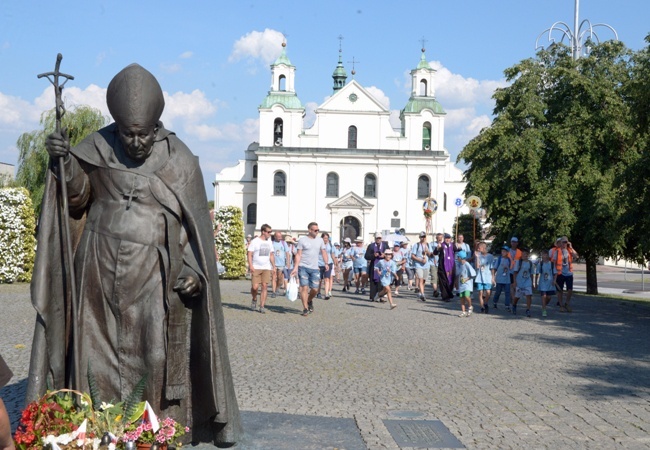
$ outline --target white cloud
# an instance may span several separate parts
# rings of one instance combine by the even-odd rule
[[[471,77],[466,78],[459,74],[455,74],[445,67],[438,61],[434,61],[429,64],[437,71],[434,77],[434,84],[436,96],[445,107],[452,108],[464,107],[469,104],[493,105],[493,101],[491,98],[496,88],[506,86],[505,80],[477,80]]]
[[[161,70],[167,73],[176,73],[182,70],[182,68],[181,64],[177,63],[161,63],[160,66]]]
[[[263,31],[253,31],[248,33],[237,40],[233,46],[233,50],[228,59],[232,63],[247,58],[254,60],[260,60],[266,64],[272,63],[279,55],[282,49],[281,45],[284,39],[283,33],[268,28]]]
[[[179,55],[179,58],[184,59],[188,59],[192,57],[193,56],[193,52],[191,51],[186,51]]]
[[[319,106],[316,102],[309,102],[305,104],[305,117],[303,123],[304,128],[307,129],[311,128],[314,124],[316,119],[315,109]]]
[[[380,89],[375,86],[371,86],[366,88],[365,88],[375,99],[387,109],[390,109],[390,100],[388,96]]]
[[[162,119],[167,127],[172,127],[177,119],[179,119],[184,122],[197,124],[202,120],[212,116],[216,113],[217,109],[216,102],[211,101],[206,98],[203,91],[196,89],[190,93],[178,92],[173,94],[165,93],[165,109],[163,113]]]

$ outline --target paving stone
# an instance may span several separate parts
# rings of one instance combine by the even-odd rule
[[[298,306],[282,297],[269,299],[265,316],[248,310],[250,281],[223,281],[221,286],[231,363],[240,408],[244,411],[352,419],[367,449],[399,449],[382,421],[395,418],[394,411],[413,411],[422,415],[415,420],[440,420],[465,447],[487,449],[526,448],[650,448],[650,359],[646,348],[650,338],[650,307],[577,295],[572,302],[574,314],[561,313],[552,305],[547,319],[541,319],[539,295],[534,295],[533,320],[507,313],[501,308],[484,315],[476,313],[466,319],[458,318],[459,302],[417,301],[411,292],[398,297],[398,308],[391,311],[385,304],[365,302],[359,295],[337,292],[330,301],[315,301],[316,311],[308,317],[300,317]],[[15,374],[8,386],[0,390],[15,428],[23,403],[35,315],[30,303],[28,285],[0,285],[0,351]]]

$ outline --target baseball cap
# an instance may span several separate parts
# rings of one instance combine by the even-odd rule
[[[345,243],[351,243],[351,239],[348,237],[347,236],[344,240]]]
[[[426,237],[426,233],[424,232],[420,232],[419,237]]]
[[[445,233],[444,236],[444,238],[449,238],[453,237],[448,233]]]
[[[384,254],[393,254],[393,251],[390,249],[386,249],[384,252]]]
[[[355,240],[355,242],[363,242],[363,240],[359,235]]]
[[[510,247],[506,245],[503,245],[501,249],[503,250],[510,251]]]
[[[333,246],[339,246],[341,245],[337,242],[333,244],[335,245]]]
[[[382,234],[378,232],[376,232],[374,237],[377,238],[382,238]]]
[[[393,246],[396,247],[400,247],[401,244],[399,242],[395,242]]]
[[[464,251],[460,251],[456,253],[456,256],[460,259],[466,259],[467,257],[467,253]]]
[[[511,242],[517,242],[519,241],[518,238],[513,236],[511,239]]]

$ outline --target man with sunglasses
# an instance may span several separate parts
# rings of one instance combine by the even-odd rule
[[[260,302],[259,313],[265,313],[265,305],[267,297],[267,292],[268,284],[271,280],[271,273],[275,274],[275,257],[273,249],[273,244],[270,238],[273,229],[267,224],[261,226],[261,235],[252,240],[248,248],[248,263],[251,270],[252,277],[251,292],[252,299],[251,304],[251,310],[257,310],[257,298],[258,290],[261,284]]]
[[[314,311],[313,304],[313,300],[318,291],[320,279],[320,272],[318,264],[319,253],[326,262],[328,259],[323,238],[318,237],[319,228],[317,223],[313,222],[308,225],[308,235],[301,237],[298,241],[294,264],[294,268],[291,273],[291,277],[298,275],[300,286],[300,295],[303,306],[302,316],[306,316]]]

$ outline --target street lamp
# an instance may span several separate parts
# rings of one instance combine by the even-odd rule
[[[588,39],[600,44],[600,39],[594,28],[601,27],[609,29],[614,35],[614,39],[618,41],[618,36],[616,30],[610,25],[604,23],[592,24],[587,18],[579,23],[579,0],[575,0],[574,24],[573,31],[567,23],[560,21],[553,23],[554,24],[537,37],[535,51],[544,46],[539,44],[539,41],[546,33],[548,42],[552,44],[556,42],[554,35],[560,34],[559,42],[564,42],[565,38],[570,42],[572,50],[573,59],[576,60],[584,53],[585,55],[589,53],[589,47],[583,48],[584,44]]]

